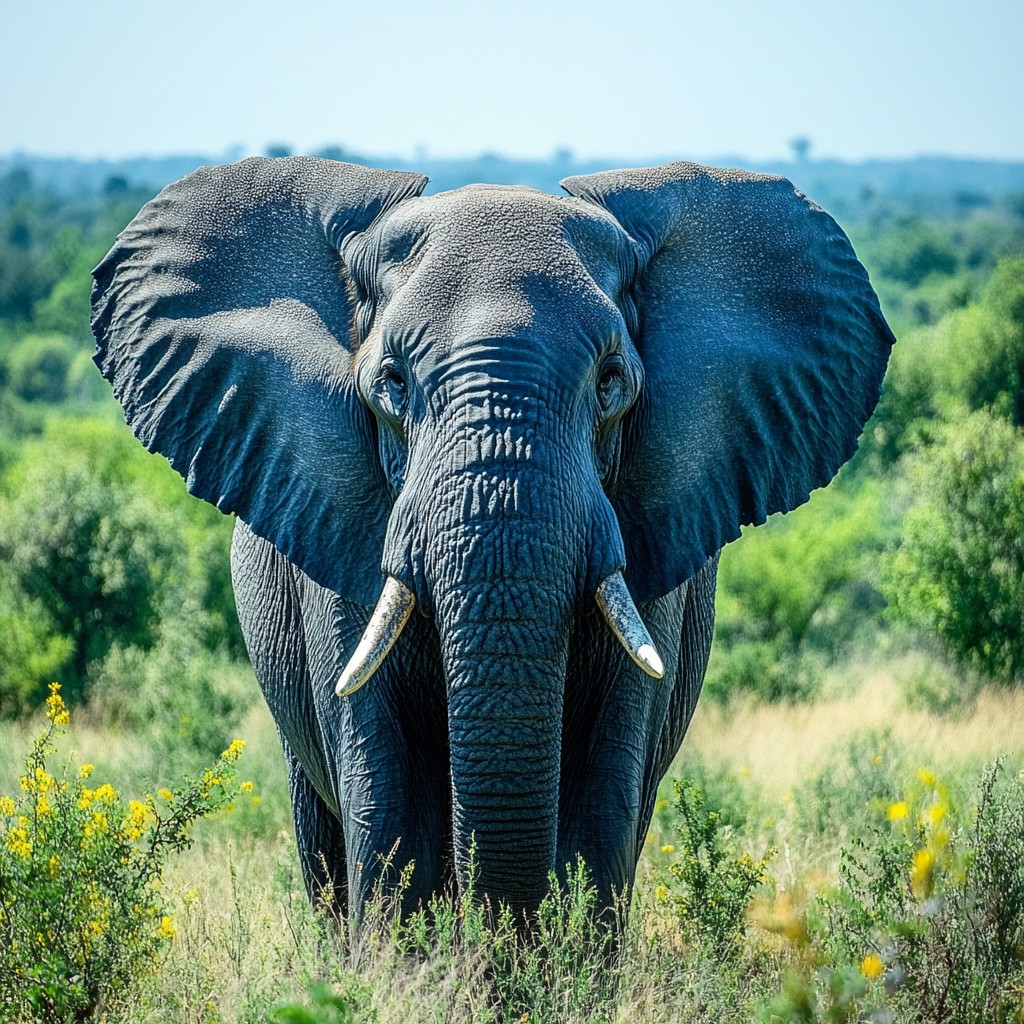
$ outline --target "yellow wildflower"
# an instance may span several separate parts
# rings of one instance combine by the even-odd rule
[[[941,803],[935,803],[926,810],[925,814],[926,820],[933,825],[937,825],[943,821],[947,813],[947,808],[945,804]]]
[[[90,820],[86,822],[83,828],[83,832],[86,839],[91,839],[96,835],[107,831],[109,827],[109,823],[106,815],[101,812],[95,812]]]
[[[150,820],[154,817],[154,813],[148,805],[132,799],[129,803],[128,812],[123,827],[127,838],[131,841],[138,839],[144,832]]]
[[[170,790],[165,788],[157,789],[157,796],[161,797],[165,801],[169,802],[173,800],[173,794]]]
[[[95,767],[92,763],[83,763],[79,769],[79,775],[81,779],[88,779],[93,772]]]
[[[919,779],[925,786],[932,788],[936,786],[937,779],[934,773],[926,769],[919,769],[917,773]]]
[[[13,828],[8,831],[6,839],[9,850],[16,856],[27,859],[32,855],[32,843],[27,829],[23,827],[18,828]]]
[[[82,786],[79,794],[79,798],[77,802],[77,808],[84,810],[89,809],[96,796],[96,791]]]
[[[663,884],[659,884],[655,890],[655,897],[660,902],[664,902],[668,899],[669,891],[667,887]]]
[[[95,794],[95,799],[108,804],[113,803],[117,798],[117,792],[109,783],[105,783],[96,789]]]
[[[36,808],[37,817],[45,817],[53,814],[53,809],[47,798],[45,792],[41,792],[37,799]]]
[[[664,854],[672,854],[675,850],[675,846],[672,844],[666,844],[661,847],[661,852]]]
[[[887,813],[887,817],[889,821],[895,821],[902,820],[908,817],[909,813],[909,805],[904,801],[898,801],[889,805]]]
[[[869,954],[863,958],[860,964],[860,971],[863,976],[870,980],[877,980],[884,972],[884,965],[880,957],[876,954]]]
[[[173,918],[169,915],[163,915],[161,919],[160,930],[162,936],[168,939],[174,939],[176,935],[176,930],[174,925]]]
[[[236,761],[241,755],[245,746],[245,740],[237,738],[230,743],[228,748],[222,755],[225,760],[232,761]]]
[[[239,788],[241,792],[246,793],[251,793],[254,788],[253,782],[249,781],[245,781],[240,784]]]
[[[51,878],[56,876],[59,870],[61,860],[58,854],[53,854],[50,858],[47,865],[48,872]]]
[[[60,695],[60,684],[55,682],[49,685],[50,694],[45,703],[47,718],[58,726],[67,726],[70,717],[63,699]]]
[[[7,816],[12,816],[15,812],[16,806],[12,798],[5,796],[0,796],[0,814]]]
[[[934,853],[930,849],[924,848],[915,852],[913,859],[910,879],[913,892],[919,898],[923,899],[930,895],[932,890],[935,861]]]
[[[255,794],[250,797],[250,801],[253,806],[260,806],[262,802],[262,798],[257,794]]]

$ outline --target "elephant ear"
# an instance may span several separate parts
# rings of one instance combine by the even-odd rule
[[[423,189],[426,178],[308,157],[252,160],[199,170],[168,187],[141,210],[94,273],[92,326],[97,342],[96,361],[124,409],[130,427],[149,450],[164,453],[195,495],[238,515],[321,584],[370,605],[377,599],[381,580],[379,564],[390,498],[379,468],[374,428],[354,389],[349,279],[338,251],[348,237],[367,228],[382,211]]]
[[[807,500],[810,491],[826,484],[856,449],[858,437],[877,402],[893,338],[865,272],[840,226],[783,178],[679,163],[659,168],[607,172],[564,180],[565,191],[608,209],[637,245],[640,267],[632,290],[638,313],[637,347],[646,372],[643,393],[624,430],[623,461],[613,496],[626,548],[628,582],[637,600],[648,600],[673,590],[725,544],[739,536],[741,525],[762,523],[770,513],[790,510]]]

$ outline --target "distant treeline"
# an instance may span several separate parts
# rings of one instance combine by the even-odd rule
[[[339,146],[326,146],[313,154],[367,165],[422,172],[430,177],[430,193],[455,188],[468,182],[522,184],[558,194],[560,180],[566,176],[631,165],[663,163],[678,159],[784,175],[845,223],[866,219],[876,213],[880,204],[931,217],[957,217],[970,210],[1009,203],[1024,206],[1024,163],[924,155],[913,159],[848,162],[833,160],[752,161],[733,155],[712,157],[683,153],[657,155],[642,162],[613,157],[580,161],[569,149],[558,149],[547,159],[521,160],[489,152],[474,157],[442,158],[424,153],[412,159],[354,153]],[[227,162],[246,155],[239,147],[220,154],[185,154],[112,160],[83,160],[35,156],[19,153],[0,157],[0,178],[16,170],[27,172],[34,186],[61,194],[83,193],[102,194],[104,190],[131,187],[154,192],[199,166]],[[289,155],[292,151],[286,146],[270,146],[267,155]]]

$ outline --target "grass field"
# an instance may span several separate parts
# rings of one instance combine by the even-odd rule
[[[853,666],[828,678],[821,699],[810,705],[702,704],[663,791],[638,877],[630,922],[613,970],[603,970],[608,954],[577,914],[586,902],[585,886],[558,909],[544,946],[545,961],[509,954],[510,935],[492,932],[471,911],[439,928],[442,938],[426,942],[393,924],[349,949],[306,906],[291,832],[286,786],[272,722],[262,705],[250,712],[241,731],[248,744],[237,768],[254,790],[236,799],[234,810],[198,824],[194,847],[174,858],[161,884],[166,907],[173,918],[174,938],[125,1001],[107,1006],[107,1021],[263,1021],[285,1003],[292,1006],[280,1019],[303,1021],[546,1021],[957,1020],[922,1002],[921,982],[894,984],[914,951],[898,953],[880,917],[874,938],[859,951],[832,936],[839,913],[826,902],[842,881],[842,854],[867,836],[884,845],[901,836],[891,819],[893,806],[948,806],[954,848],[967,849],[978,779],[986,763],[1005,757],[1004,777],[1012,780],[1024,765],[1024,693],[1003,688],[982,689],[953,713],[909,709],[905,695],[916,679],[947,671],[914,653]],[[158,763],[144,736],[115,736],[76,717],[64,742],[97,767],[95,776],[130,794],[152,789],[189,766]],[[690,778],[704,794],[704,809],[719,812],[714,833],[704,846],[679,831],[681,808],[673,796],[672,779]],[[34,729],[0,726],[0,792],[11,792]],[[693,904],[703,893],[705,899],[743,902],[730,927]],[[951,855],[936,872],[934,893],[954,902],[957,864]],[[1019,1020],[1024,1008],[1009,982],[998,1020]],[[722,866],[695,883],[685,866],[691,853],[705,867],[718,856]],[[907,834],[907,857],[927,845],[924,831]],[[902,885],[908,906],[914,897],[912,880]],[[927,797],[918,780],[937,777]]]

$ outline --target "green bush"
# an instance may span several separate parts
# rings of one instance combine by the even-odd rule
[[[868,425],[857,462],[868,464],[876,473],[894,465],[903,454],[925,447],[933,441],[943,422],[957,421],[967,412],[985,409],[1024,427],[1024,258],[1002,259],[987,281],[978,300],[966,308],[949,313],[935,325],[906,332],[894,348],[878,408]]]
[[[1009,422],[981,410],[942,430],[936,443],[921,454],[913,466],[916,501],[905,515],[899,547],[887,560],[881,583],[894,616],[937,637],[955,660],[996,681],[1013,682],[1024,673],[1024,544],[1024,435]]]
[[[935,663],[911,673],[902,680],[904,700],[909,708],[916,710],[924,710],[936,715],[954,714],[972,708],[983,684],[976,673],[964,668],[956,668],[937,659]]]
[[[768,701],[808,699],[816,692],[824,665],[845,651],[865,626],[871,629],[882,602],[874,583],[877,558],[890,534],[883,508],[881,487],[870,481],[818,491],[807,505],[785,516],[776,516],[763,526],[744,531],[743,537],[723,552],[717,581],[715,645],[705,684],[706,694],[715,699],[727,699],[733,693],[746,692]]]
[[[62,732],[70,717],[55,683],[46,704],[48,723],[28,754],[16,796],[0,796],[0,1005],[18,1021],[51,1024],[98,1019],[149,972],[176,931],[159,882],[167,856],[189,846],[193,823],[229,805],[237,791],[235,763],[243,747],[237,740],[196,780],[127,802],[110,784],[94,785],[92,764],[74,765],[74,754],[61,757],[59,767],[52,769],[56,735]]]
[[[18,398],[30,402],[60,403],[69,397],[69,378],[78,350],[64,335],[51,333],[47,334],[31,334],[24,337],[7,352],[5,360],[8,386]]]
[[[200,647],[238,661],[245,657],[231,589],[228,555],[232,522],[211,507],[188,496],[182,484],[164,460],[148,455],[122,426],[100,420],[53,419],[42,437],[23,443],[0,482],[0,624],[9,624],[11,636],[0,644],[9,656],[0,672],[0,711],[41,701],[48,678],[63,676],[69,702],[86,699],[88,683],[112,651],[139,662],[164,634],[188,632],[189,651]]]
[[[863,972],[878,979],[872,996],[880,1003],[887,999],[903,1019],[941,1024],[1005,1024],[1019,1020],[1020,994],[1024,974],[1024,778],[1007,778],[998,762],[983,772],[971,814],[960,813],[943,785],[930,772],[920,771],[906,798],[888,805],[885,825],[854,841],[844,853],[839,886],[825,901],[831,947],[837,959],[862,963]]]
[[[34,458],[14,470],[20,477],[17,486],[0,507],[0,549],[20,593],[43,608],[54,633],[70,643],[70,657],[63,667],[72,701],[81,699],[90,663],[104,658],[116,641],[147,648],[155,641],[162,591],[177,546],[172,521],[135,486],[116,487],[98,477],[93,468],[51,445],[46,458]]]
[[[684,780],[674,784],[674,807],[678,815],[675,825],[676,843],[664,845],[661,851],[671,856],[667,879],[657,890],[658,898],[672,907],[684,938],[710,956],[731,958],[738,954],[746,929],[746,915],[756,889],[767,881],[765,869],[774,851],[769,850],[757,861],[748,853],[738,854],[728,826],[723,825],[719,811],[708,809],[701,791]]]
[[[905,767],[906,756],[889,731],[868,730],[854,735],[842,751],[837,751],[823,770],[808,777],[798,786],[793,795],[793,813],[798,830],[803,834],[815,837],[827,837],[838,841],[865,828],[875,820],[879,805],[896,799]]]
[[[56,632],[41,602],[25,598],[16,601],[17,587],[0,583],[0,718],[19,717],[38,704],[40,693],[44,693],[47,682],[60,674],[60,670],[72,657],[73,645],[70,639]],[[0,570],[0,581],[5,575],[4,570]]]
[[[90,710],[105,726],[115,729],[144,730],[166,754],[168,764],[214,756],[237,730],[243,716],[256,700],[258,690],[248,665],[232,660],[222,651],[212,651],[203,645],[185,610],[178,618],[163,621],[158,640],[151,649],[115,644],[103,660],[92,664],[89,675]]]

